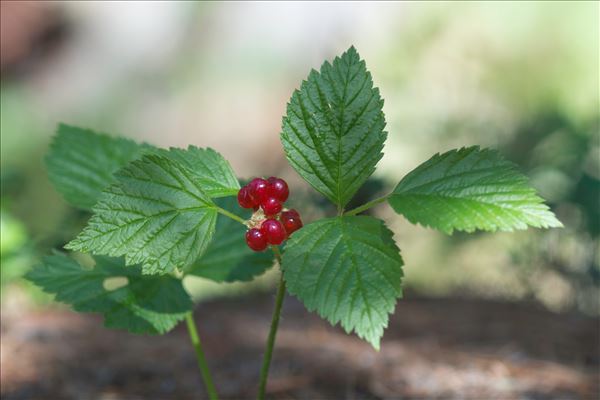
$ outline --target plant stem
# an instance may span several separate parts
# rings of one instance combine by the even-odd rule
[[[216,207],[217,211],[222,214],[246,226],[246,221],[240,217],[220,207]]]
[[[211,400],[218,400],[218,396],[206,361],[200,340],[194,321],[192,311],[186,313],[186,317],[185,317],[189,335],[193,346],[195,350],[197,360],[208,395]]]
[[[387,200],[387,199],[390,195],[391,194],[387,194],[387,195],[377,198],[366,203],[360,206],[346,212],[342,215],[356,215],[374,206]]]
[[[260,379],[258,397],[259,400],[265,400],[266,387],[271,360],[281,312],[283,302],[286,290],[286,285],[282,272],[281,274],[278,290],[276,295],[275,308],[273,313],[271,325],[260,374]],[[279,265],[281,269],[281,254],[277,246],[271,246]]]

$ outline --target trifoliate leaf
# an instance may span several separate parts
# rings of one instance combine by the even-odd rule
[[[214,239],[205,252],[186,272],[192,275],[203,277],[218,282],[249,281],[262,274],[273,265],[273,256],[270,251],[262,252],[255,252],[249,249],[245,241],[246,228],[238,222],[220,214],[217,221]],[[250,212],[239,207],[235,198],[223,198],[216,201],[218,206],[246,218],[250,218]]]
[[[60,124],[45,160],[47,165],[49,178],[56,189],[68,202],[77,207],[88,210],[97,202],[101,192],[107,187],[114,182],[113,174],[129,162],[140,157],[145,151],[149,151],[153,148],[148,145],[140,145],[128,139],[113,137],[86,129]]]
[[[377,88],[373,88],[372,77],[353,46],[346,53],[334,60],[332,64],[325,62],[319,72],[313,70],[298,90],[294,92],[287,107],[287,113],[283,120],[281,138],[288,161],[302,177],[318,191],[328,198],[340,208],[344,207],[360,187],[373,172],[377,163],[382,156],[382,149],[387,135],[383,130],[385,126],[384,115],[382,111],[383,103]]]
[[[124,260],[99,256],[95,258],[96,264],[93,269],[86,269],[67,255],[57,254],[43,259],[42,263],[34,268],[24,276],[50,294],[56,294],[56,300],[72,305],[75,310],[80,312],[103,313],[105,320],[105,325],[110,328],[125,329],[133,333],[146,333],[151,334],[164,333],[170,330],[185,317],[185,313],[193,308],[193,303],[179,280],[170,276],[152,276],[142,275],[140,266],[125,267]],[[112,290],[106,287],[107,280],[118,277],[127,279],[126,285]]]
[[[240,185],[230,164],[223,156],[214,150],[209,148],[204,149],[193,146],[190,146],[186,149],[171,148],[168,150],[161,149],[158,154],[176,161],[181,165],[192,171],[197,178],[198,183],[206,194],[212,198],[228,196],[235,196],[240,189]]]
[[[286,247],[283,257],[282,267],[288,291],[299,298],[310,311],[315,311],[334,325],[340,322],[347,333],[353,330],[361,337],[378,349],[380,339],[388,322],[388,314],[394,311],[397,298],[401,296],[402,258],[389,230],[382,221],[372,217],[360,216],[348,216],[324,219],[307,225],[292,235]]]
[[[526,229],[528,225],[535,227],[561,227],[562,225],[532,188],[528,184],[527,178],[518,171],[515,165],[501,157],[497,151],[480,148],[476,146],[437,154],[404,177],[397,186],[388,201],[395,211],[405,216],[409,221],[437,229],[449,234],[456,230],[471,232],[477,229],[489,231],[501,230]]]
[[[202,254],[211,240],[214,233],[217,213],[216,207],[209,197],[203,192],[197,178],[191,171],[170,159],[156,155],[147,155],[140,160],[134,161],[115,175],[117,183],[112,185],[103,192],[99,201],[93,209],[94,214],[83,232],[66,246],[68,249],[96,254],[114,256],[125,256],[127,265],[142,264],[143,272],[149,274],[170,272],[175,268],[182,268],[192,263]]]

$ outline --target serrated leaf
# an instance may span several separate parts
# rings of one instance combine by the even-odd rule
[[[48,293],[55,294],[57,301],[69,304],[77,311],[104,314],[105,324],[108,328],[124,329],[137,334],[146,333],[151,334],[164,333],[172,329],[193,307],[193,303],[179,280],[170,276],[152,276],[142,275],[140,266],[126,267],[123,260],[99,256],[95,258],[96,264],[93,269],[87,269],[71,258],[61,253],[44,258],[42,262],[27,273],[25,277]],[[105,280],[122,276],[127,279],[127,284],[114,290],[105,289]]]
[[[437,229],[449,234],[456,230],[471,232],[477,229],[489,231],[502,230],[525,229],[529,226],[546,228],[563,226],[529,185],[526,177],[518,171],[514,164],[502,158],[497,151],[486,149],[482,150],[477,146],[437,154],[404,177],[397,186],[388,200],[393,209],[406,217],[409,221]]]
[[[127,265],[142,264],[143,272],[149,274],[169,272],[188,265],[195,261],[206,248],[214,234],[217,212],[217,208],[211,200],[202,190],[194,174],[173,160],[156,155],[147,155],[140,160],[134,161],[115,175],[117,182],[103,192],[97,205],[93,208],[94,214],[83,232],[66,246],[68,249],[116,257],[124,255]]]
[[[273,265],[273,256],[270,251],[262,252],[255,252],[249,249],[245,241],[246,228],[237,222],[223,215],[218,215],[214,239],[205,252],[186,272],[192,275],[203,277],[218,282],[249,281],[262,274]],[[246,219],[250,217],[250,212],[246,210],[241,210],[235,198],[224,198],[217,201],[218,206],[241,216]]]
[[[380,339],[388,322],[389,314],[394,310],[397,298],[401,296],[402,258],[389,230],[382,221],[372,217],[360,216],[348,216],[323,219],[307,225],[292,235],[283,254],[282,268],[288,291],[299,298],[310,311],[315,311],[334,325],[340,322],[342,327],[348,332],[354,330],[358,336],[366,340],[378,350]]]
[[[49,152],[45,159],[50,180],[58,192],[62,194],[69,203],[79,208],[90,210],[97,201],[102,191],[114,182],[113,174],[119,169],[131,161],[140,157],[144,152],[151,151],[152,147],[148,145],[140,145],[128,139],[113,137],[90,130],[59,124],[56,135],[51,143]]]
[[[213,198],[228,196],[235,196],[240,188],[239,183],[231,166],[228,161],[224,159],[222,155],[210,148],[203,149],[194,146],[190,146],[186,149],[172,148],[168,150],[160,149],[158,154],[176,161],[181,165],[187,167],[197,177],[197,181],[207,195]]]
[[[283,120],[281,139],[288,161],[306,181],[340,208],[344,207],[360,187],[373,172],[377,163],[382,156],[383,145],[387,135],[384,131],[385,119],[382,111],[383,103],[377,88],[373,88],[372,78],[355,49],[352,47],[346,52],[331,63],[325,61],[319,72],[313,70],[298,90],[294,92],[287,107],[287,113]]]

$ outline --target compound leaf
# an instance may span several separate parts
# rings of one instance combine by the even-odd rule
[[[228,196],[235,196],[240,189],[240,185],[230,164],[221,154],[210,148],[203,149],[194,146],[190,146],[186,149],[172,148],[168,150],[161,149],[158,154],[176,161],[181,165],[186,167],[196,175],[198,183],[206,194],[212,198]]]
[[[397,186],[388,200],[393,209],[406,217],[409,221],[437,229],[449,234],[456,230],[471,232],[478,229],[487,231],[525,229],[529,226],[546,228],[563,226],[529,185],[525,176],[519,172],[514,164],[502,158],[497,151],[474,146],[437,154],[404,177]]]
[[[236,221],[219,214],[217,221],[214,239],[205,252],[186,272],[192,275],[203,277],[218,282],[249,281],[262,274],[273,265],[273,256],[270,251],[262,252],[255,252],[249,249],[245,241],[245,228]],[[250,217],[250,212],[246,210],[242,211],[234,198],[217,199],[217,205],[233,213],[239,214],[246,219]]]
[[[102,191],[114,182],[113,174],[119,169],[131,161],[140,157],[145,151],[149,151],[153,148],[148,145],[140,145],[128,139],[113,137],[86,129],[79,128],[63,124],[59,124],[56,135],[51,143],[49,152],[45,159],[50,180],[58,192],[62,194],[69,203],[79,208],[90,210],[97,201]]]
[[[215,228],[217,209],[212,201],[202,190],[196,175],[173,160],[157,155],[146,155],[140,160],[133,161],[115,175],[117,183],[112,185],[103,192],[99,201],[93,209],[94,213],[87,226],[78,237],[69,243],[66,248],[73,250],[125,258],[127,265],[142,264],[143,272],[148,274],[169,272],[176,268],[182,268],[192,263],[203,253],[212,238]]]
[[[397,298],[401,296],[402,260],[390,230],[386,228],[382,221],[372,217],[362,216],[348,216],[323,219],[307,225],[292,235],[284,251],[282,266],[288,291],[299,298],[310,311],[315,311],[334,325],[340,322],[347,333],[353,330],[362,338],[368,341],[377,349],[384,330],[388,322],[388,314],[394,311]]]
[[[382,109],[383,103],[378,89],[373,87],[371,75],[353,46],[350,49],[331,63],[325,61],[319,72],[313,70],[298,90],[294,92],[287,107],[287,113],[283,120],[281,139],[288,161],[302,177],[318,191],[328,198],[340,208],[344,207],[359,188],[373,172],[377,163],[383,155],[382,150],[387,135],[384,131],[385,121]]]
[[[143,275],[139,266],[125,267],[124,260],[100,256],[95,257],[96,264],[93,269],[87,269],[68,256],[58,253],[52,256],[45,257],[42,262],[27,273],[25,277],[49,293],[56,295],[56,300],[71,305],[76,311],[103,314],[108,328],[125,329],[133,333],[162,334],[172,329],[194,305],[179,280],[168,275],[156,276]],[[112,290],[106,287],[107,280],[118,277],[127,279],[126,285]]]

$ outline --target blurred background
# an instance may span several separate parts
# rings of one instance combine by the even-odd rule
[[[186,341],[178,332],[146,343],[123,333],[106,333],[97,319],[74,315],[20,278],[42,255],[70,240],[88,217],[68,206],[52,188],[45,173],[43,158],[58,121],[164,146],[210,146],[223,154],[242,178],[277,175],[289,180],[297,206],[309,221],[329,212],[325,203],[287,164],[278,137],[288,97],[312,69],[354,45],[365,60],[384,99],[389,137],[377,172],[355,201],[365,201],[392,189],[402,176],[434,153],[474,143],[499,149],[504,156],[518,164],[563,223],[564,229],[449,236],[409,224],[385,206],[372,210],[392,227],[405,261],[405,293],[378,354],[308,314],[293,298],[288,300],[289,327],[284,318],[272,396],[284,398],[346,397],[355,398],[522,396],[526,398],[590,398],[598,394],[600,287],[600,163],[599,2],[568,2],[230,3],[222,2],[1,2],[1,224],[2,394],[14,398],[138,398],[185,398],[200,385],[194,376],[183,382],[161,370],[119,381],[116,370],[128,375],[140,365],[117,359],[97,361],[116,348],[92,342],[114,336],[130,357],[172,347],[170,340]],[[252,360],[241,370],[243,355],[220,350],[224,326],[257,323],[255,332],[238,337],[249,358],[259,355],[270,312],[272,272],[251,285],[213,285],[196,277],[186,284],[209,318],[203,326],[221,382],[229,382],[229,397],[242,397],[258,368]],[[302,377],[302,361],[290,361],[299,351],[294,335],[314,342],[312,347],[339,345],[320,361],[306,360],[324,366],[351,350],[356,358],[344,376]],[[70,373],[87,350],[91,365],[112,365],[101,374],[54,376],[57,364]],[[183,345],[181,356],[192,374],[195,368]]]

